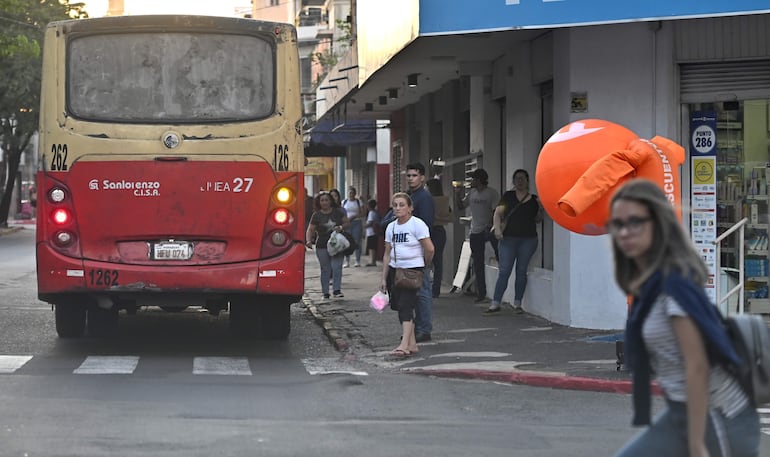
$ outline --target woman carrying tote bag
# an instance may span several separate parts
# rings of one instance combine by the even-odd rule
[[[399,345],[389,354],[389,358],[406,358],[419,351],[415,337],[414,323],[418,289],[409,287],[406,280],[403,285],[397,285],[396,276],[397,269],[417,270],[422,273],[426,266],[431,264],[434,253],[434,247],[430,238],[429,229],[421,219],[412,216],[413,208],[411,198],[405,193],[396,193],[392,198],[392,209],[397,218],[387,226],[386,230],[382,277],[380,291],[389,291],[391,307],[397,310],[402,327],[402,337]]]

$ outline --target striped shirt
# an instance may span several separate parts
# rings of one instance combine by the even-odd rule
[[[654,303],[642,327],[642,336],[647,350],[649,354],[650,364],[660,386],[669,400],[680,402],[687,402],[685,370],[683,356],[678,344],[672,325],[671,316],[688,316],[685,312],[671,296],[661,294]],[[719,409],[727,418],[732,418],[744,409],[748,403],[748,398],[737,381],[720,366],[716,365],[710,367],[709,376],[709,408]]]

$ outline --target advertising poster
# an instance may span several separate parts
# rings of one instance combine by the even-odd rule
[[[716,112],[694,112],[691,116],[691,128],[690,147],[692,168],[691,173],[691,237],[696,247],[707,266],[709,273],[709,279],[706,286],[706,291],[712,301],[717,302],[715,283],[719,278],[716,268],[716,247],[714,243],[717,237],[717,197],[716,190],[717,186],[716,171]]]

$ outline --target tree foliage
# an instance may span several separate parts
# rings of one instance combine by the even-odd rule
[[[0,163],[0,191],[2,195],[0,202],[0,227],[7,226],[12,194],[22,153],[27,147],[38,128],[38,115],[41,77],[42,49],[44,33],[47,24],[53,21],[87,17],[83,3],[71,3],[67,0],[0,0],[0,148],[4,151],[3,159]]]
[[[336,27],[341,33],[336,44],[332,41],[328,47],[322,51],[312,53],[313,61],[321,66],[321,70],[314,82],[314,86],[318,86],[323,80],[331,69],[336,65],[340,57],[344,55],[348,50],[350,46],[352,38],[352,26],[350,22],[344,21],[339,19],[335,21]]]

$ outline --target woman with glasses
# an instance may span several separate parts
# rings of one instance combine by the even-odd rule
[[[515,313],[523,313],[522,301],[527,283],[527,270],[529,263],[537,248],[538,242],[538,236],[536,226],[543,219],[543,209],[537,197],[529,192],[529,176],[527,170],[519,169],[513,173],[513,183],[514,189],[504,193],[500,202],[495,210],[493,220],[493,232],[498,241],[498,248],[499,270],[492,302],[488,309],[484,311],[484,315],[493,315],[500,312],[503,295],[508,285],[509,279],[515,265],[514,301],[512,305]]]
[[[671,203],[661,189],[651,181],[640,179],[629,181],[613,196],[608,231],[611,235],[616,280],[621,289],[634,298],[626,330],[624,347],[627,364],[633,373],[634,424],[649,426],[624,447],[615,457],[667,456],[712,457],[720,456],[745,457],[758,456],[760,435],[758,414],[740,385],[726,367],[740,364],[727,336],[717,310],[702,289],[708,278],[707,267],[681,226]],[[666,407],[650,425],[650,374],[654,372],[665,396]]]
[[[329,256],[327,244],[333,231],[341,232],[350,225],[344,210],[333,205],[330,193],[322,192],[315,197],[314,202],[315,210],[312,215],[306,233],[306,246],[312,248],[315,239],[316,253],[321,269],[320,281],[324,299],[330,298],[329,289],[331,276],[334,298],[344,298],[341,288],[342,269],[343,255]]]

